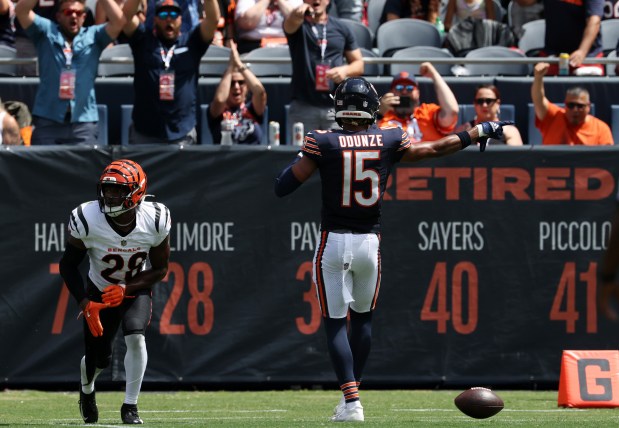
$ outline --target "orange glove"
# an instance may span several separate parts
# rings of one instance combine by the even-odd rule
[[[78,316],[78,317],[83,314],[87,323],[90,331],[93,336],[98,337],[103,336],[103,328],[100,319],[99,314],[100,310],[105,309],[109,307],[108,304],[89,301],[86,307]]]
[[[115,307],[120,305],[123,301],[125,297],[125,286],[116,284],[113,284],[106,287],[103,291],[102,299],[104,303],[108,304],[111,307]]]

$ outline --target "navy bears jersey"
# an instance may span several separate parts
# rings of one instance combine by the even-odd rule
[[[398,127],[380,129],[375,124],[364,131],[355,132],[340,130],[323,131],[317,130],[307,133],[302,150],[304,155],[316,162],[320,171],[322,186],[322,202],[321,229],[327,231],[346,230],[363,233],[379,232],[382,201],[388,177],[394,164],[400,161],[406,150],[411,144],[407,133]]]

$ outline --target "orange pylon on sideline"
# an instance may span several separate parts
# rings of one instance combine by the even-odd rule
[[[559,385],[558,406],[578,408],[598,408],[619,407],[619,351],[597,350],[564,350],[562,356]]]

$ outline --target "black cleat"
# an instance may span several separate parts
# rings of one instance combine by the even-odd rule
[[[85,423],[94,423],[98,422],[98,418],[99,414],[96,402],[95,392],[94,391],[90,394],[85,394],[82,390],[80,385],[80,398],[78,402],[81,415]]]
[[[121,417],[124,424],[143,424],[143,420],[139,417],[138,412],[137,405],[123,403],[121,407]]]

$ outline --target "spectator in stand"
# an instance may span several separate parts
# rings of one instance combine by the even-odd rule
[[[286,45],[287,41],[282,27],[285,17],[289,15],[292,10],[303,2],[302,0],[238,0],[235,15],[235,26],[239,53],[243,54],[259,47],[282,45]]]
[[[15,41],[15,31],[14,20],[15,16],[14,9],[14,3],[10,0],[0,0],[0,44],[14,49],[16,48]]]
[[[25,103],[18,101],[6,101],[2,103],[3,109],[7,111],[16,121],[19,128],[19,133],[22,141],[19,143],[27,146],[31,146],[32,126],[32,118],[29,107]],[[12,123],[5,124],[5,128],[7,126],[11,127]]]
[[[97,3],[95,10],[95,24],[105,24],[108,20],[107,15],[101,3]],[[141,0],[138,11],[136,15],[141,23],[145,22],[146,16],[145,14],[146,10],[146,0]],[[129,42],[126,37],[122,32],[114,43],[115,44],[125,44]],[[122,9],[126,1],[127,0],[115,0],[119,7]]]
[[[221,123],[224,118],[232,120],[235,125],[231,134],[233,143],[238,144],[260,144],[263,136],[262,122],[267,103],[267,93],[262,84],[249,68],[241,62],[235,43],[230,41],[231,54],[228,67],[217,88],[213,99],[209,106],[208,119],[208,125],[216,145],[221,143]],[[251,100],[246,103],[248,92],[251,92]]]
[[[148,31],[135,15],[139,5],[139,0],[127,0],[124,9],[127,22],[124,32],[128,37],[135,63],[133,122],[130,129],[129,142],[133,144],[160,144],[173,143],[193,144],[197,143],[196,121],[197,89],[200,61],[212,41],[220,15],[217,0],[206,0],[204,4],[205,18],[188,32],[182,32],[182,10],[176,0],[161,0],[155,5],[154,31]]]
[[[17,121],[9,112],[5,110],[0,103],[0,145],[22,145],[24,144],[20,134],[20,129],[19,125]]]
[[[453,133],[457,123],[459,109],[457,101],[453,93],[445,81],[431,63],[425,62],[420,65],[420,74],[431,79],[434,84],[435,93],[439,104],[427,103],[420,103],[420,92],[417,81],[408,73],[403,72],[393,78],[389,92],[382,96],[379,113],[382,117],[378,123],[379,127],[397,126],[407,131],[412,142],[433,141]]]
[[[202,0],[176,0],[177,3],[182,12],[181,29],[180,27],[181,34],[189,33],[195,26],[199,25],[204,11],[203,8]],[[156,5],[160,2],[157,0],[147,0],[145,27],[149,30],[154,29],[155,23],[154,19],[156,14]]]
[[[236,7],[236,0],[218,0],[219,2],[220,18],[218,22],[217,29],[215,32],[212,44],[222,47],[223,46],[230,47],[230,41],[234,40],[235,36],[235,24],[234,19]]]
[[[335,16],[341,18],[354,20],[359,22],[363,21],[364,9],[364,0],[332,0],[327,7],[327,11],[330,15]],[[367,25],[367,22],[364,23]]]
[[[544,7],[543,0],[511,0],[511,10],[510,14],[511,18],[511,28],[517,38],[520,39],[524,32],[522,26],[528,22],[544,18]]]
[[[15,9],[16,15],[20,23],[37,48],[39,65],[46,72],[41,74],[33,110],[33,126],[32,145],[43,145],[77,143],[96,144],[98,135],[98,116],[94,86],[100,55],[103,49],[117,37],[125,22],[122,12],[113,0],[99,0],[106,9],[109,19],[108,24],[83,28],[85,17],[85,0],[60,0],[56,15],[57,25],[51,21],[36,14],[32,10],[37,0],[20,0]]]
[[[497,87],[492,84],[482,84],[476,88],[474,99],[474,106],[476,114],[474,118],[458,127],[455,132],[467,131],[482,122],[493,121],[500,121],[500,108],[501,102],[500,93]],[[513,146],[522,146],[523,142],[519,131],[515,125],[505,125],[503,128],[503,135],[501,140],[489,139],[487,144],[505,144]]]
[[[590,99],[589,92],[581,87],[574,87],[567,89],[565,97],[565,109],[550,102],[545,95],[543,79],[551,65],[542,61],[534,66],[534,78],[531,90],[531,95],[536,114],[535,125],[541,132],[544,145],[613,145],[614,143],[610,128],[606,123],[590,114]]]
[[[444,23],[445,31],[449,31],[450,28],[454,26],[459,22],[467,18],[482,19],[489,19],[494,20],[495,18],[494,2],[491,0],[449,0],[446,11]]]
[[[601,18],[603,14],[604,4],[603,0],[584,0],[577,2],[571,2],[560,0],[544,0],[544,10],[546,23],[545,42],[544,50],[538,56],[545,57],[558,57],[560,53],[569,53],[570,74],[577,75],[594,75],[599,76],[604,75],[604,66],[600,64],[583,64],[584,58],[599,58],[603,56],[600,28]],[[552,64],[546,74],[550,75],[558,75],[558,64]]]
[[[331,95],[337,85],[348,77],[361,75],[364,70],[362,54],[349,27],[337,18],[329,17],[326,10],[329,0],[304,0],[305,2],[293,10],[285,19],[284,26],[292,61],[292,69],[291,88],[292,100],[288,119],[291,123],[300,122],[304,123],[305,129],[329,129],[338,127],[335,120]]]
[[[404,18],[411,18],[424,20],[434,24],[440,15],[440,0],[386,0],[385,6],[383,11],[384,21],[387,21]]]
[[[20,24],[19,20],[15,20],[15,38],[18,58],[32,58],[37,57],[37,51],[35,45],[27,35],[25,31]],[[56,16],[57,10],[61,2],[58,0],[38,0],[33,9],[34,13],[40,16],[48,19],[54,23],[57,23]],[[25,76],[38,76],[37,63],[23,64],[18,65],[18,74]],[[85,6],[85,16],[83,24],[84,28],[94,25],[94,15],[90,8]]]

